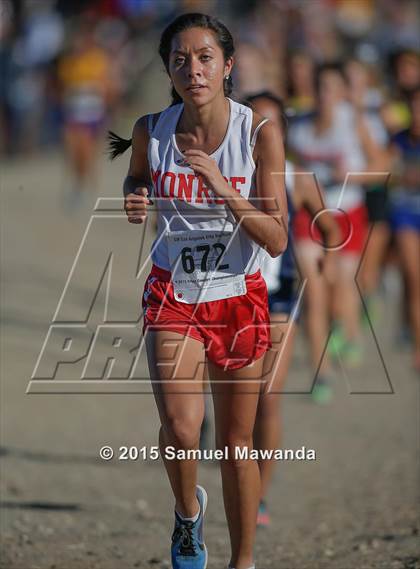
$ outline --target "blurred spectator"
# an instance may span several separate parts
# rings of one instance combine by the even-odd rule
[[[267,75],[265,67],[265,60],[263,51],[255,45],[250,43],[240,43],[236,48],[235,57],[236,55],[236,64],[233,71],[235,90],[239,96],[245,93],[254,93],[260,90],[267,87],[267,83],[266,79]]]
[[[25,3],[20,28],[18,26],[17,14],[9,9],[12,19],[6,27],[3,45],[1,49],[2,71],[2,79],[5,83],[2,87],[2,128],[3,136],[8,141],[5,150],[10,153],[33,151],[38,148],[41,141],[42,126],[44,115],[44,96],[46,85],[48,66],[60,50],[62,45],[64,34],[63,23],[58,13],[53,11],[53,2]]]
[[[376,12],[375,19],[377,24],[372,31],[372,38],[377,46],[380,48],[382,57],[385,58],[390,54],[402,49],[418,49],[419,43],[418,28],[419,30],[419,17],[418,2],[415,0],[382,0],[376,3]]]
[[[112,107],[116,99],[117,93],[115,79],[111,62],[105,50],[99,46],[95,39],[94,32],[90,23],[81,22],[78,30],[73,33],[68,51],[61,57],[58,66],[58,80],[63,110],[65,151],[71,172],[70,184],[74,199],[78,199],[86,186],[94,184],[95,167],[99,144],[101,143],[106,124],[108,112]]]
[[[380,273],[390,239],[390,230],[388,220],[388,189],[386,183],[365,184],[365,201],[370,227],[368,244],[364,252],[359,274],[359,280],[364,296],[365,303],[371,320],[376,316],[376,304],[375,293],[378,287]],[[388,145],[388,135],[380,114],[384,99],[383,95],[377,84],[377,78],[372,68],[360,60],[354,58],[348,60],[345,66],[345,71],[349,86],[349,99],[355,110],[363,115],[369,134],[375,143],[370,162],[378,162],[374,152],[382,154],[382,160],[385,166],[387,162],[386,149]]]
[[[288,98],[287,103],[294,114],[300,115],[308,113],[313,111],[315,107],[314,72],[314,61],[309,55],[303,52],[295,52],[290,55],[288,59]]]
[[[404,50],[393,54],[390,60],[392,73],[391,98],[383,111],[383,117],[386,125],[390,133],[395,133],[403,129],[408,128],[410,121],[410,113],[407,100],[411,92],[420,86],[420,55],[418,51],[410,50]]]
[[[308,326],[313,365],[317,366],[322,359],[324,347],[323,342],[329,326],[329,299],[332,299],[331,313],[335,321],[334,346],[342,359],[351,364],[359,363],[361,356],[360,319],[360,297],[354,281],[367,235],[367,214],[364,202],[363,184],[373,182],[370,172],[376,172],[381,165],[374,161],[375,142],[370,136],[364,118],[346,101],[348,94],[343,72],[339,64],[327,64],[319,68],[316,79],[317,111],[315,116],[306,118],[290,126],[289,144],[302,168],[306,171],[313,172],[325,191],[326,207],[335,211],[335,218],[341,230],[342,238],[338,262],[338,276],[329,295],[318,269],[322,251],[317,241],[321,242],[320,234],[311,228],[311,219],[303,210],[297,214],[295,222],[296,250],[300,266],[304,274],[308,278],[306,299]],[[328,375],[328,362],[324,357],[323,373]],[[352,176],[346,181],[347,173]]]
[[[381,107],[384,102],[384,94],[379,79],[377,69],[367,63],[359,58],[354,57],[347,59],[345,66],[346,75],[349,85],[349,96],[353,105],[368,113],[372,113],[371,116],[376,117]],[[376,118],[373,120],[379,120]]]
[[[394,55],[393,62],[396,85],[398,93],[401,97],[406,97],[410,95],[410,93],[420,85],[420,57],[418,52],[411,50],[409,51],[403,51]]]
[[[312,110],[314,98],[311,77],[313,64],[356,53],[367,57],[386,73],[385,83],[391,94],[391,102],[382,108],[387,129],[393,133],[408,126],[409,115],[405,98],[408,91],[418,80],[418,4],[413,0],[359,0],[318,0],[314,2],[286,2],[278,0],[255,0],[224,2],[220,0],[178,0],[157,3],[146,0],[17,0],[2,0],[0,24],[0,62],[3,82],[0,104],[1,151],[17,153],[40,148],[46,143],[56,143],[59,123],[54,86],[55,61],[62,49],[64,36],[75,33],[74,20],[82,15],[95,28],[98,42],[110,56],[112,73],[119,90],[118,101],[129,101],[131,105],[147,107],[154,104],[156,92],[165,94],[155,86],[166,82],[165,74],[151,72],[151,61],[155,55],[159,32],[164,24],[180,11],[197,10],[217,14],[233,25],[237,45],[235,83],[237,96],[267,88],[284,97],[289,91],[289,105],[298,114]],[[384,64],[393,53],[393,67],[387,68]],[[131,108],[124,104],[124,113],[132,113]],[[287,65],[287,53],[293,53]]]
[[[396,236],[396,242],[403,273],[406,283],[408,316],[413,338],[414,349],[413,364],[416,370],[420,372],[420,165],[420,87],[410,94],[409,100],[411,119],[409,128],[395,135],[392,140],[392,150],[395,161],[392,178],[393,185],[391,197],[391,224]]]

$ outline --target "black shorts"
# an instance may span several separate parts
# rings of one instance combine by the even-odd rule
[[[368,219],[369,223],[378,222],[387,222],[389,217],[388,189],[385,185],[366,190],[365,204],[368,212]]]
[[[268,298],[270,313],[284,314],[291,315],[294,311],[297,302],[296,279],[294,278],[288,278],[282,277],[280,280],[280,286],[278,290],[272,293],[270,293]],[[295,318],[297,318],[298,314],[295,314]]]

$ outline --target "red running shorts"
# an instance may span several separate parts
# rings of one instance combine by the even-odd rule
[[[341,231],[341,243],[339,248],[339,252],[346,253],[360,254],[363,252],[367,237],[368,231],[368,221],[367,210],[364,205],[345,212],[332,213]],[[318,229],[315,224],[311,232],[312,218],[308,211],[302,208],[296,213],[293,224],[293,234],[296,241],[311,240],[322,244],[322,237]]]
[[[247,293],[237,297],[195,304],[181,303],[175,300],[170,272],[154,265],[145,283],[142,306],[144,319],[143,334],[148,330],[162,330],[176,332],[196,339],[204,344],[207,358],[213,363],[227,370],[241,369],[259,358],[271,347],[267,287],[260,271],[245,277]]]

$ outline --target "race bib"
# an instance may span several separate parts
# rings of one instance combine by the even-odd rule
[[[200,229],[195,230],[168,232],[166,236],[168,244],[168,251],[171,268],[175,299],[179,302],[190,304],[220,300],[246,294],[245,274],[239,232]]]

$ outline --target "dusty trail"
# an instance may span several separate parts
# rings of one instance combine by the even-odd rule
[[[63,170],[58,157],[44,157],[2,166],[1,180],[3,193],[2,287],[3,315],[2,344],[2,446],[1,495],[2,569],[143,569],[168,567],[169,536],[172,528],[172,499],[161,461],[101,461],[98,456],[100,446],[148,446],[156,444],[158,421],[151,394],[125,394],[24,394],[37,358],[87,224],[94,198],[73,214],[63,211],[59,197]],[[349,395],[349,383],[338,368],[334,384],[335,396],[330,406],[316,406],[304,395],[286,395],[283,399],[284,425],[284,446],[293,449],[304,447],[316,449],[317,461],[280,461],[269,500],[274,522],[269,530],[259,532],[256,551],[257,569],[414,569],[419,567],[417,478],[419,379],[409,370],[409,356],[394,345],[396,300],[391,289],[383,299],[381,318],[375,327],[395,393]],[[225,569],[228,559],[227,532],[221,500],[221,486],[217,463],[202,463],[200,478],[210,497],[206,526],[206,536],[210,557],[208,569]],[[68,308],[70,313],[89,297],[92,271],[104,241],[110,237],[107,228],[100,226],[84,263]],[[364,366],[350,377],[350,385],[388,389],[386,378],[369,336]],[[102,196],[118,196],[126,161],[113,164],[102,163]],[[113,275],[113,293],[121,302],[121,311],[129,313],[137,290],[117,270]],[[304,360],[305,353],[300,342],[287,386],[301,386],[310,376]],[[119,252],[140,237],[139,230],[121,223],[111,236]],[[101,305],[101,292],[92,319],[93,326]],[[146,372],[144,357],[139,367]]]

